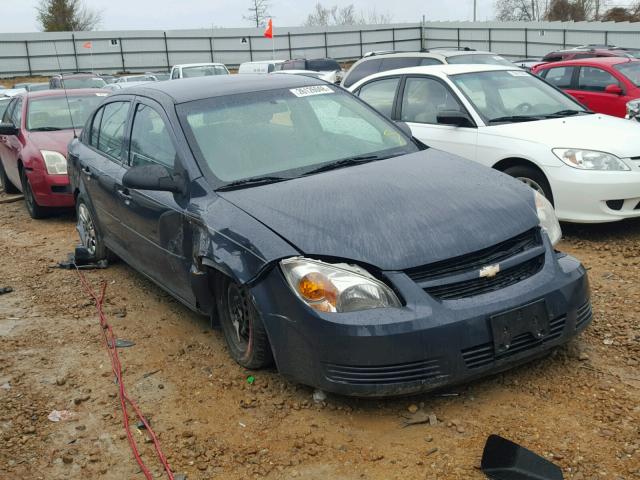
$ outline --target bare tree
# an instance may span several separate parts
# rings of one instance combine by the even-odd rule
[[[269,17],[269,4],[268,0],[251,0],[250,5],[248,9],[249,14],[243,16],[243,19],[249,21],[257,27],[262,27],[266,25],[267,18]]]
[[[37,15],[37,19],[43,31],[87,31],[96,29],[101,22],[102,12],[87,8],[82,0],[40,0],[40,2],[36,7]]]
[[[367,12],[363,11],[357,12],[353,3],[341,8],[336,5],[329,7],[324,6],[319,1],[314,7],[313,11],[308,15],[305,21],[306,26],[352,25],[361,24],[377,24],[390,23],[392,16],[388,13],[384,13],[380,14],[373,10]]]
[[[602,17],[602,21],[611,21],[620,22],[624,21],[633,22],[640,22],[640,0],[638,0],[632,5],[628,7],[613,7],[607,10]]]
[[[496,0],[495,5],[497,19],[503,21],[538,21],[543,19],[548,7],[548,0]]]

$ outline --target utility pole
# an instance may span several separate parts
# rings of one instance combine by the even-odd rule
[[[473,22],[476,22],[477,18],[477,0],[473,0]]]

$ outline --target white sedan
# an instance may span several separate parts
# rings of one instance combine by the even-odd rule
[[[554,204],[558,217],[563,221],[583,223],[609,222],[640,216],[640,125],[626,120],[591,112],[567,95],[534,75],[516,68],[484,65],[444,65],[400,69],[369,76],[351,86],[349,90],[392,119],[407,123],[416,138],[430,146],[459,155],[514,176],[545,195]]]

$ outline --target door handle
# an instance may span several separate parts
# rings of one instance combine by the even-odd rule
[[[93,174],[88,166],[86,166],[82,168],[82,172],[88,177],[90,178],[93,177]]]
[[[132,198],[127,188],[122,188],[124,189],[117,188],[116,192],[119,197],[123,199],[125,205],[129,206]]]

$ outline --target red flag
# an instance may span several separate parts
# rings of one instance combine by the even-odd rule
[[[92,49],[92,42],[90,41],[88,41],[83,44],[83,48],[88,49]]]
[[[269,19],[268,24],[264,32],[264,37],[269,38],[273,38],[273,28],[272,19]]]

